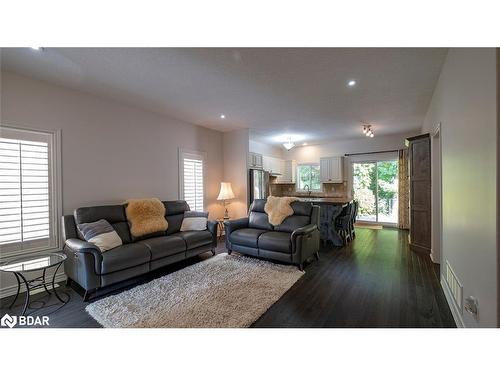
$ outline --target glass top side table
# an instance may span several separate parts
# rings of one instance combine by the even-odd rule
[[[21,283],[21,279],[26,287],[26,296],[24,306],[21,315],[25,315],[27,309],[30,301],[30,291],[43,287],[48,294],[51,294],[47,286],[51,286],[54,294],[59,301],[66,304],[69,300],[69,295],[67,300],[62,299],[55,289],[55,279],[57,272],[66,259],[66,255],[59,253],[49,253],[51,254],[39,255],[35,255],[15,258],[9,261],[0,264],[0,271],[13,273],[16,278],[18,284],[16,296],[9,307],[9,310],[14,305],[20,293]],[[56,267],[50,284],[46,280],[46,271],[52,267]],[[26,273],[32,272],[35,271],[42,271],[42,275],[28,280]]]

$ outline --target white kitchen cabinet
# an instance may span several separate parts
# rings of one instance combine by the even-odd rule
[[[278,183],[295,183],[296,181],[296,171],[297,165],[295,160],[283,160],[281,164],[282,175],[278,177]]]
[[[248,155],[248,167],[254,169],[262,169],[263,167],[263,157],[261,154],[250,152]]]
[[[263,158],[263,169],[271,174],[271,175],[278,176],[282,174],[282,160],[278,158],[268,156],[264,155]]]
[[[339,156],[335,157],[328,157],[320,158],[320,177],[322,183],[343,183],[343,157]]]

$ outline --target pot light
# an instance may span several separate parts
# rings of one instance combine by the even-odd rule
[[[42,50],[42,47],[30,47],[31,49],[39,51]]]
[[[348,86],[351,87],[355,86],[357,82],[354,80],[349,80],[347,83]]]
[[[301,145],[303,146],[307,146],[309,144],[305,142]]]
[[[225,119],[226,116],[224,114],[220,114],[220,118],[223,119]]]

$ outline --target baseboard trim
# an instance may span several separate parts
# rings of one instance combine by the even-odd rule
[[[0,299],[15,295],[17,291],[17,283],[10,286],[6,287],[0,289]],[[59,283],[66,280],[67,276],[63,273],[56,275],[55,282]],[[25,286],[22,284],[20,292],[21,293],[25,292],[26,290]],[[51,277],[47,279],[51,281]]]
[[[457,328],[466,328],[464,323],[460,312],[452,296],[452,294],[447,284],[443,278],[441,278],[440,282],[446,299],[452,313],[454,319],[457,326]]]

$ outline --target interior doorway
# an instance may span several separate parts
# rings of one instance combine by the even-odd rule
[[[398,172],[399,166],[397,158],[396,159],[382,160],[357,161],[352,163],[353,173],[353,197],[359,202],[359,206],[357,220],[361,222],[367,222],[394,225],[398,223]]]
[[[431,142],[431,205],[432,209],[431,218],[431,260],[435,263],[442,264],[442,181],[442,148],[441,125],[439,122],[432,133]]]

